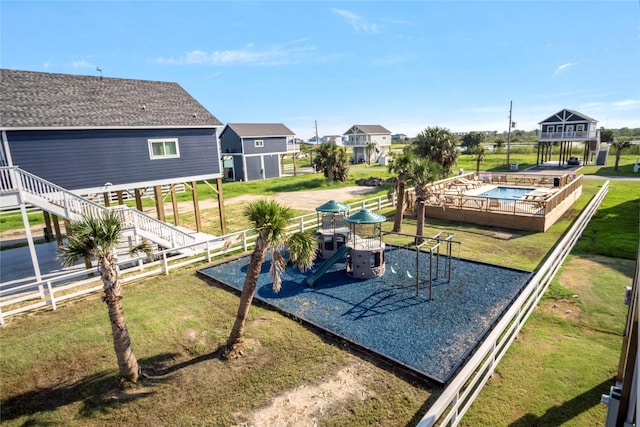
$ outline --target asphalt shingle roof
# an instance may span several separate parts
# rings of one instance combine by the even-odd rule
[[[351,128],[357,127],[361,132],[368,134],[391,134],[391,132],[384,127],[380,125],[355,125]]]
[[[101,128],[108,127],[123,128],[146,127],[198,127],[221,126],[221,122],[207,110],[177,83],[75,75],[0,69],[0,128],[34,128],[79,127]]]
[[[245,123],[241,124],[237,123],[230,123],[226,125],[231,128],[237,134],[241,137],[256,137],[279,136],[292,136],[296,134],[283,124],[279,123]]]

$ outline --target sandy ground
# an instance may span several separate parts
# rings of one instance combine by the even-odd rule
[[[332,199],[340,201],[345,201],[359,198],[376,191],[375,187],[352,186],[348,187],[325,190],[302,191],[296,192],[280,193],[268,196],[254,195],[250,194],[232,198],[225,199],[225,205],[252,201],[262,198],[273,199],[284,205],[294,209],[308,210],[313,211],[317,207]],[[0,234],[0,241],[3,244],[9,244],[26,238],[24,229],[7,230]],[[201,210],[217,208],[217,199],[207,199],[198,201]],[[190,201],[178,203],[178,211],[181,213],[188,213],[193,212],[193,203]],[[44,224],[42,224],[31,227],[34,238],[42,238],[44,234]],[[144,208],[144,212],[151,216],[156,217],[156,211],[155,207]],[[166,214],[170,214],[172,210],[171,202],[165,204],[165,210]],[[65,227],[61,221],[61,227]]]
[[[238,424],[237,427],[261,426],[283,427],[288,426],[316,426],[325,416],[339,411],[350,402],[354,400],[364,400],[372,395],[367,386],[367,380],[372,374],[369,366],[361,362],[356,362],[343,368],[332,377],[320,384],[303,385],[285,392],[273,398],[269,405],[248,414],[249,420]]]

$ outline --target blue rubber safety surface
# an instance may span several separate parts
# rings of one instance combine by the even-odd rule
[[[367,280],[354,279],[346,275],[345,260],[338,261],[310,288],[305,281],[323,261],[319,259],[315,268],[304,273],[288,266],[283,275],[282,290],[277,294],[273,292],[268,273],[271,259],[265,261],[259,279],[255,297],[263,302],[378,354],[440,383],[447,382],[531,278],[531,272],[453,258],[451,262],[451,281],[448,280],[448,263],[445,257],[432,256],[432,300],[429,299],[429,253],[421,252],[418,269],[416,265],[416,252],[410,249],[387,246],[385,252],[386,272],[383,277]],[[203,269],[198,272],[241,291],[250,257],[241,258]],[[420,279],[419,292],[416,296],[416,274]]]

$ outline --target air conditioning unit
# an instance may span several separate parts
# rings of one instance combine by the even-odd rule
[[[632,287],[626,287],[626,290],[624,300],[624,304],[626,305],[630,305],[632,296]]]

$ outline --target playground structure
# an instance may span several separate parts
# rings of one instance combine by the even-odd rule
[[[384,216],[365,209],[346,217],[343,214],[349,210],[349,205],[332,200],[316,208],[319,226],[317,231],[318,257],[324,261],[305,282],[311,287],[335,263],[346,258],[346,274],[350,277],[366,280],[384,276],[387,270],[385,248],[389,249],[389,255],[394,251],[392,247],[387,248],[383,239],[383,235],[393,235],[397,237],[409,237],[415,242],[418,236],[400,233],[382,231],[382,223],[386,220]],[[442,263],[443,280],[451,282],[453,245],[457,244],[459,249],[460,242],[453,240],[455,234],[447,232],[440,232],[433,236],[422,238],[422,242],[411,247],[406,244],[403,248],[407,253],[402,257],[407,277],[415,281],[416,296],[420,295],[420,287],[428,284],[429,300],[433,299],[433,282],[440,280]],[[429,253],[428,267],[424,265],[425,261],[420,259],[423,253]],[[390,268],[391,274],[399,274],[392,262]],[[407,267],[408,259],[415,259],[415,263]]]
[[[322,259],[328,259],[336,253],[347,242],[349,230],[344,221],[344,213],[349,211],[350,206],[341,202],[332,200],[316,208],[319,226],[316,234],[318,245],[318,256]]]
[[[429,294],[429,300],[433,300],[433,287],[434,281],[440,280],[440,266],[442,257],[444,283],[450,283],[452,275],[453,244],[457,244],[459,250],[461,242],[453,240],[455,234],[447,232],[440,232],[432,237],[424,238],[424,241],[416,245],[415,244],[402,246],[398,246],[395,251],[403,250],[407,252],[402,254],[403,258],[409,258],[415,252],[415,263],[411,265],[412,269],[406,267],[406,274],[409,279],[415,279],[415,284],[416,296],[419,296],[420,289],[421,285],[428,284]],[[403,274],[398,270],[398,261],[394,262],[393,258],[401,256],[397,254],[394,256],[389,255],[390,270],[392,274]],[[429,257],[428,269],[423,267],[420,254],[428,251]],[[390,235],[411,237],[414,242],[417,236],[413,235],[394,232],[386,232],[385,235]],[[435,260],[435,272],[434,269],[434,258]]]
[[[346,273],[351,277],[362,279],[371,279],[385,275],[385,259],[384,255],[385,245],[382,238],[382,223],[387,219],[382,215],[364,209],[344,219],[348,223],[350,229],[348,245],[350,249],[347,256]]]
[[[313,286],[318,279],[336,262],[346,257],[346,267],[347,275],[361,279],[369,279],[382,276],[385,272],[384,255],[384,244],[382,240],[382,232],[381,225],[387,218],[365,209],[345,218],[343,213],[349,210],[348,205],[332,200],[317,208],[319,223],[319,227],[316,234],[318,245],[318,257],[325,260],[306,281],[309,286]]]

